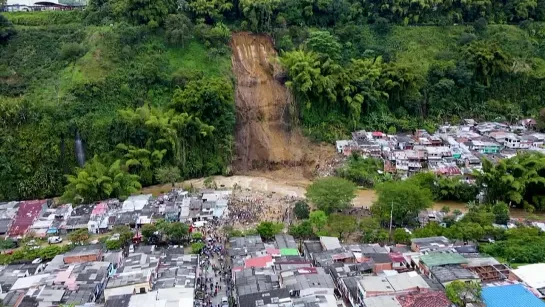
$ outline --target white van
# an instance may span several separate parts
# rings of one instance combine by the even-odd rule
[[[53,236],[48,238],[48,243],[51,244],[55,244],[60,243],[62,242],[62,238],[58,236]]]
[[[196,228],[200,228],[204,226],[209,222],[206,221],[197,221],[193,223],[193,227]]]

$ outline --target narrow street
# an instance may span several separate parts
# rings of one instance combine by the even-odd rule
[[[203,298],[203,306],[210,307],[229,307],[230,288],[229,283],[231,279],[226,265],[224,261],[225,257],[225,250],[222,242],[222,238],[218,236],[214,229],[206,229],[204,233],[206,240],[206,245],[200,253],[199,266],[199,274],[198,278],[197,291],[201,291]]]

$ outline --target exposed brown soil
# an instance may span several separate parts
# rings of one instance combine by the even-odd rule
[[[277,55],[271,38],[265,35],[257,35],[245,32],[233,34],[231,46],[233,52],[232,59],[233,72],[236,77],[236,83],[235,97],[237,113],[236,120],[236,159],[233,164],[233,172],[246,174],[253,170],[276,170],[286,167],[295,167],[316,164],[308,154],[310,144],[303,136],[300,129],[293,124],[290,109],[292,98],[289,92],[277,77],[281,75],[281,70],[277,60]]]

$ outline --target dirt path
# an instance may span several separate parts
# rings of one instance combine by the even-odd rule
[[[241,174],[256,169],[278,169],[282,167],[299,166],[308,160],[305,151],[308,146],[308,142],[302,135],[301,131],[292,124],[290,112],[291,96],[289,92],[281,82],[275,78],[281,71],[276,59],[277,55],[271,38],[265,35],[256,35],[245,32],[233,34],[231,44],[232,52],[232,67],[236,80],[235,98],[237,111],[236,138],[236,151],[237,157],[233,164],[234,173]]]

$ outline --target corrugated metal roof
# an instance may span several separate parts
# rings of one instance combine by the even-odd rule
[[[19,209],[14,221],[10,228],[9,235],[14,236],[23,235],[34,221],[38,217],[42,210],[43,206],[48,201],[44,200],[33,200],[31,201],[25,201],[20,203]]]
[[[442,253],[439,252],[435,253],[431,253],[427,255],[422,255],[419,260],[427,266],[431,267],[452,264],[463,264],[468,263],[467,259],[461,255],[457,253]]]
[[[484,301],[488,307],[545,307],[545,303],[539,299],[523,286],[519,284],[515,285],[511,285],[494,287],[483,288],[482,295]]]
[[[297,256],[299,255],[299,251],[295,248],[281,248],[280,250],[280,254],[283,256]]]

